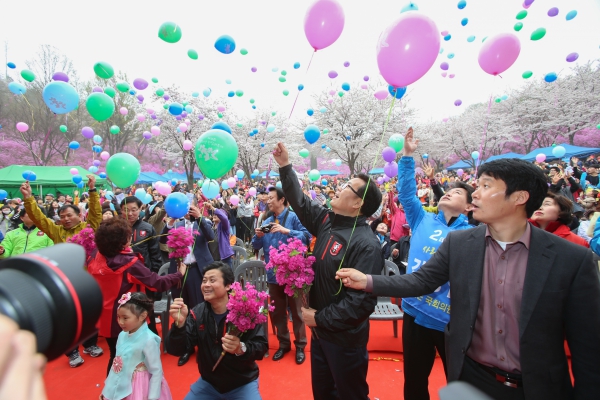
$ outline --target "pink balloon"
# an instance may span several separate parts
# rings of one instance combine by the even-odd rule
[[[155,113],[154,109],[150,108],[147,108],[146,110],[148,114],[152,114],[151,115]]]
[[[16,125],[16,129],[20,132],[26,132],[29,128],[28,124],[27,124],[23,122],[18,122]]]
[[[417,12],[408,12],[403,14],[382,32],[379,38],[376,49],[379,71],[387,83],[395,87],[405,87],[420,79],[431,67],[439,54],[440,46],[440,38],[436,24],[428,17]]]
[[[236,206],[238,205],[240,200],[238,196],[236,195],[232,195],[229,199],[230,203],[234,206]]]
[[[180,123],[178,127],[181,132],[186,132],[188,129],[188,125],[184,123]]]
[[[451,79],[455,77],[455,74],[450,74],[448,77]]]
[[[183,142],[183,146],[182,146],[184,150],[188,151],[192,149],[193,147],[193,143],[189,140],[184,140]]]
[[[235,179],[232,177],[231,177],[227,179],[227,183],[230,188],[231,188],[235,187],[237,183]]]
[[[156,136],[160,134],[160,128],[157,126],[152,126],[150,132],[151,130],[151,133],[155,136]]]
[[[546,158],[546,155],[542,153],[538,154],[537,154],[535,158],[538,163],[544,162]]]
[[[448,120],[448,118],[443,118],[442,120],[443,122],[447,122]]]
[[[219,106],[218,104],[217,109],[219,112],[223,112],[227,109],[224,106],[220,105]]]
[[[368,89],[368,85],[367,84],[363,84],[359,87],[361,87],[361,89]]]
[[[104,152],[101,152],[100,156],[102,160],[108,160],[110,158],[110,154],[106,151],[102,151]]]
[[[330,98],[326,101],[330,104],[333,102],[333,98]]]
[[[142,114],[138,114],[136,117],[138,121],[142,122],[145,121],[145,116]]]
[[[78,175],[79,173],[78,169],[76,168],[71,168],[70,171],[71,174],[74,175]]]
[[[457,172],[457,174],[460,178],[464,173],[464,171],[462,169],[458,169]]]
[[[308,41],[315,51],[323,49],[334,43],[339,37],[343,30],[345,17],[344,12],[340,4],[335,0],[316,0],[309,8],[306,14],[304,22],[304,30]]]
[[[329,93],[330,96],[332,96],[336,94],[336,91],[334,90],[330,90]]]
[[[248,190],[248,193],[252,196],[256,196],[256,192],[257,192],[256,188],[252,187]]]
[[[389,94],[388,89],[383,89],[376,91],[374,94],[375,98],[379,99],[377,100],[382,100],[388,97]]]
[[[121,107],[120,110],[119,109],[121,115],[127,115],[128,113],[128,109],[124,107]]]
[[[448,31],[446,30],[442,31],[440,33],[442,37],[445,36],[449,35],[448,34]]]
[[[481,68],[487,73],[495,76],[505,71],[512,66],[520,54],[521,46],[519,39],[515,34],[509,33],[502,33],[487,39],[484,43],[479,52],[478,61]]]
[[[442,71],[441,76],[445,78],[447,76],[447,72],[443,72]]]

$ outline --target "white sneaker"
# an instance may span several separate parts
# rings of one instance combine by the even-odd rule
[[[69,363],[72,368],[75,368],[83,364],[84,362],[83,358],[80,355],[79,351],[77,351],[70,355],[69,356]]]
[[[91,346],[86,348],[84,348],[83,352],[84,354],[88,354],[93,358],[101,356],[103,354],[103,350],[99,347],[95,345]]]

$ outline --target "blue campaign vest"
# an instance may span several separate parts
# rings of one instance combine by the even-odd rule
[[[407,274],[415,272],[425,264],[437,250],[447,235],[452,231],[473,228],[468,223],[468,216],[460,215],[450,227],[446,223],[443,213],[440,209],[438,214],[426,213],[416,228],[413,232],[409,254],[409,262],[407,268]],[[408,314],[414,317],[417,323],[428,328],[443,331],[450,318],[450,283],[446,283],[430,294],[414,298],[403,298],[403,307]]]
[[[600,183],[598,186],[595,186],[590,184],[586,184],[587,174],[587,172],[583,172],[581,175],[580,180],[580,186],[581,186],[584,193],[586,192],[588,188],[597,189],[600,187]]]

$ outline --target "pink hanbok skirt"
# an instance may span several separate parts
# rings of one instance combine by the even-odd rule
[[[144,371],[134,371],[132,379],[132,393],[123,400],[148,400],[149,382],[152,375],[146,370]],[[170,389],[166,380],[163,375],[161,386],[160,400],[172,400]]]

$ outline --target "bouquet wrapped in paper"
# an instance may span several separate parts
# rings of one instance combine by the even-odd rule
[[[183,261],[190,252],[189,247],[194,244],[194,235],[198,235],[196,231],[191,231],[183,227],[178,227],[170,230],[168,234],[167,245],[170,249],[169,258],[175,258],[179,260],[179,261]]]
[[[95,233],[93,229],[88,225],[83,229],[79,232],[71,237],[67,239],[67,242],[81,245],[85,249],[86,253],[86,260],[91,256],[94,250],[96,250]]]

